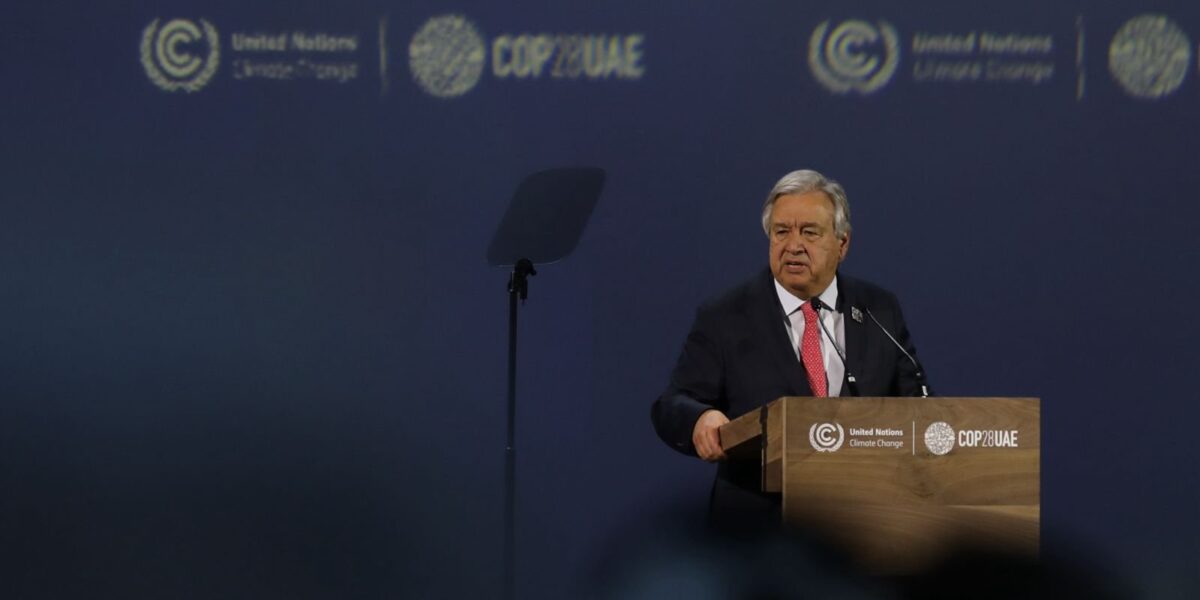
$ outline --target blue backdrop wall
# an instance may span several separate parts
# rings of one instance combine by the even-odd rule
[[[854,212],[854,239],[844,270],[897,291],[934,384],[942,395],[1035,395],[1043,398],[1043,522],[1049,547],[1117,572],[1151,594],[1197,590],[1200,520],[1196,337],[1197,258],[1200,10],[1189,2],[602,2],[425,2],[53,2],[7,7],[0,18],[2,198],[0,202],[0,560],[6,597],[455,597],[491,594],[500,581],[508,272],[486,266],[485,250],[518,181],[530,172],[554,166],[595,165],[608,170],[607,188],[574,255],[539,269],[521,323],[518,495],[519,584],[523,596],[566,597],[584,586],[600,561],[652,533],[664,515],[701,513],[713,468],[672,452],[653,435],[647,409],[664,386],[697,303],[766,265],[758,208],[775,179],[794,168],[816,168],[845,184]]]

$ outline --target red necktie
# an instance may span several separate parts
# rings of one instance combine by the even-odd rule
[[[802,313],[804,318],[805,326],[800,347],[800,356],[807,372],[809,382],[813,396],[824,397],[828,395],[826,374],[820,345],[820,333],[817,314],[813,307],[811,302],[805,302],[802,306]]]

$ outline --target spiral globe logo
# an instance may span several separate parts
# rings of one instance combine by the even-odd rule
[[[820,452],[835,452],[842,446],[845,436],[844,431],[841,425],[836,423],[815,423],[810,427],[809,436],[810,443],[814,449]]]
[[[810,39],[808,62],[816,80],[833,93],[842,94],[854,92],[864,96],[877,91],[889,82],[897,68],[900,56],[899,36],[895,28],[885,21],[879,21],[875,24],[860,20],[847,20],[832,28],[830,20],[823,22],[814,31]]]
[[[951,451],[955,444],[955,431],[949,424],[940,421],[932,423],[928,426],[924,434],[924,441],[929,451],[933,454],[939,456],[945,455]]]
[[[185,19],[173,19],[160,26],[160,19],[155,19],[144,29],[140,47],[141,62],[151,82],[163,90],[170,92],[182,91],[191,93],[199,90],[209,82],[217,70],[220,57],[219,36],[212,24],[202,19],[198,23]]]
[[[1186,34],[1165,15],[1146,14],[1130,19],[1116,33],[1109,47],[1109,69],[1114,78],[1128,94],[1139,98],[1156,99],[1169,95],[1179,88],[1188,73],[1191,57],[1191,43]]]
[[[471,90],[478,82],[482,74],[486,55],[486,49],[483,39],[471,22],[459,15],[445,15],[432,18],[421,27],[411,40],[409,48],[409,63],[413,78],[424,91],[436,97],[449,98],[460,96]]]

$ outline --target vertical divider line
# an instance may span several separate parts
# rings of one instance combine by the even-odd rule
[[[1077,36],[1076,51],[1076,67],[1077,75],[1076,98],[1077,102],[1082,101],[1086,93],[1086,89],[1085,32],[1084,19],[1083,15],[1077,15],[1075,23]]]
[[[386,95],[389,89],[387,52],[387,25],[388,19],[387,15],[383,15],[380,19],[378,28],[379,42],[379,63],[380,85],[380,94],[381,98]]]

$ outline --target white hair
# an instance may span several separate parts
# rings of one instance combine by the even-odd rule
[[[837,236],[843,239],[851,232],[850,211],[847,197],[844,190],[840,184],[813,170],[797,170],[784,175],[771,190],[764,204],[762,214],[762,224],[764,232],[769,236],[770,215],[776,200],[781,196],[795,194],[803,194],[815,191],[822,191],[832,202],[834,210],[834,229]]]

